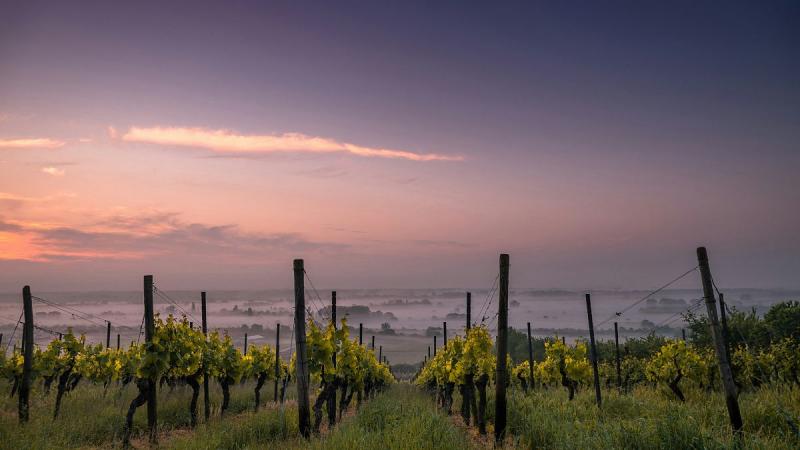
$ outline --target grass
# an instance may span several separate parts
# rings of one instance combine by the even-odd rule
[[[510,392],[508,406],[508,432],[511,437],[512,446],[522,448],[569,449],[645,448],[650,449],[723,449],[736,447],[728,420],[727,410],[721,393],[689,390],[686,403],[678,402],[662,391],[646,387],[641,387],[629,395],[621,395],[614,390],[603,392],[603,408],[595,407],[594,392],[589,389],[582,390],[571,403],[563,389],[540,390],[528,395],[516,390]],[[800,449],[800,436],[794,427],[800,418],[800,390],[775,386],[741,394],[739,400],[745,424],[745,431],[738,448],[749,449]],[[489,409],[492,417],[494,404]]]
[[[113,385],[106,391],[100,386],[81,384],[75,390],[64,397],[59,418],[53,421],[52,415],[55,398],[55,388],[46,396],[42,391],[40,382],[35,384],[30,399],[30,422],[23,426],[19,425],[17,417],[18,397],[9,398],[10,386],[4,382],[0,384],[0,449],[44,449],[55,448],[120,447],[124,418],[131,400],[137,393],[135,386],[129,385],[123,388]],[[173,391],[166,387],[159,390],[158,405],[159,433],[189,432],[190,416],[188,409],[192,390],[187,387],[176,387]],[[232,386],[229,408],[224,419],[218,418],[222,396],[218,383],[212,381],[210,385],[211,415],[209,425],[228,422],[228,417],[238,416],[253,408],[253,383]],[[147,434],[146,415],[146,405],[138,409],[135,416],[132,436],[135,442]],[[265,387],[262,391],[262,400],[266,405],[272,398],[272,387]],[[203,420],[202,387],[198,405],[199,421]],[[293,397],[293,390],[287,390],[287,397]]]
[[[463,429],[454,426],[449,418],[436,408],[430,397],[415,387],[401,382],[362,407],[358,414],[338,427],[326,437],[310,441],[305,447],[313,449],[421,449],[468,449],[473,447],[472,441]]]
[[[252,413],[252,382],[232,387],[230,410],[223,419],[219,417],[220,389],[212,382],[212,419],[193,430],[189,428],[188,404],[191,392],[188,388],[162,389],[159,395],[159,448],[182,449],[247,449],[280,447],[284,449],[467,449],[485,447],[483,441],[474,440],[466,430],[436,407],[430,395],[406,383],[400,383],[361,406],[356,414],[352,410],[336,428],[307,440],[299,437],[296,407],[292,400],[281,407],[266,401],[259,413]],[[507,448],[584,449],[628,448],[633,449],[714,449],[735,448],[721,393],[687,389],[687,403],[680,403],[661,390],[641,386],[630,395],[621,395],[613,390],[603,390],[603,409],[595,407],[593,391],[583,388],[570,403],[563,388],[540,390],[527,395],[513,388],[509,393]],[[31,396],[31,422],[20,427],[16,416],[17,398],[8,398],[8,384],[0,383],[0,449],[119,448],[124,415],[136,388],[111,387],[105,394],[102,387],[83,384],[65,398],[61,416],[54,422],[51,417],[54,393],[43,395],[38,384]],[[800,390],[773,386],[740,394],[740,403],[746,428],[739,448],[745,449],[800,449],[800,436],[796,427],[800,419]],[[146,448],[146,407],[137,412],[134,425],[134,446]],[[488,420],[493,421],[493,390],[489,388]],[[265,401],[272,398],[271,387],[261,392]],[[453,412],[458,412],[458,397]],[[202,422],[202,399],[199,410]]]

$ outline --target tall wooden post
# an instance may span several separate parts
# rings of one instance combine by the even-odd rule
[[[600,407],[602,402],[599,377],[596,345],[591,307],[591,296],[588,292],[585,296],[587,310],[590,340],[590,353],[592,366],[596,400],[597,406]]]
[[[244,339],[243,354],[246,355],[247,355],[248,347],[248,333],[245,333],[244,335]]]
[[[371,337],[371,347],[374,353],[375,347],[375,337],[373,334]]]
[[[29,400],[33,359],[34,334],[34,320],[32,304],[32,297],[30,287],[26,285],[23,288],[23,304],[24,320],[22,333],[23,347],[23,357],[24,357],[22,378],[19,387],[18,419],[20,423],[26,423],[29,419]]]
[[[204,398],[204,411],[205,421],[208,422],[210,417],[210,406],[209,383],[207,368],[203,366],[204,376],[203,388]],[[207,338],[207,313],[206,292],[201,292],[201,310],[202,332],[206,340]]]
[[[383,345],[379,346],[379,354],[378,361],[381,362],[382,360],[382,346]]]
[[[437,352],[437,335],[434,334],[433,339],[433,353],[434,357],[436,356]]]
[[[446,349],[447,343],[447,321],[443,322],[443,349]]]
[[[466,330],[469,330],[471,327],[471,292],[467,292],[466,295]]]
[[[528,342],[529,358],[530,374],[529,373],[530,380],[530,384],[532,391],[534,387],[534,373],[533,350],[533,345],[531,333],[531,326],[530,322],[527,322],[527,334]]]
[[[145,341],[150,344],[155,333],[154,311],[153,300],[153,275],[145,275],[143,281],[144,293],[145,335]],[[153,379],[148,379],[149,386],[147,398],[147,407],[148,425],[150,436],[150,442],[153,443],[157,442],[157,380]]]
[[[506,389],[507,379],[507,362],[508,330],[508,297],[509,275],[509,254],[501,254],[499,262],[499,297],[497,331],[497,352],[496,375],[495,412],[495,441],[500,443],[504,439],[505,433],[507,414]]]
[[[274,395],[274,402],[277,403],[278,399],[278,386],[280,375],[280,323],[277,323],[276,328],[276,333],[275,350],[276,354],[275,365]]]
[[[116,349],[119,350],[120,348],[120,343],[121,337],[119,333],[117,335],[117,340]]]
[[[622,388],[621,370],[621,366],[620,351],[619,342],[618,323],[614,321],[615,348],[615,354],[616,368],[617,382],[618,390]]]
[[[427,358],[431,358],[431,346],[429,345],[427,350],[428,350],[427,354]]]
[[[363,344],[363,323],[359,323],[359,345],[362,346]]]
[[[111,322],[109,321],[107,321],[107,329],[106,344],[106,348],[110,348],[111,328]]]
[[[737,392],[730,365],[725,348],[724,338],[719,325],[716,307],[716,300],[714,295],[712,279],[707,252],[705,247],[698,247],[697,254],[704,296],[712,334],[718,359],[720,373],[725,391],[726,403],[732,428],[737,435],[742,430],[743,424],[738,402]]]
[[[296,371],[299,423],[299,430],[302,437],[309,438],[311,429],[310,422],[309,388],[308,365],[306,350],[305,309],[304,280],[304,263],[302,259],[295,259],[293,263],[295,300],[295,309],[294,322],[297,354],[296,361]]]
[[[327,399],[327,409],[329,426],[331,427],[335,424],[336,416],[337,390],[335,387]],[[336,291],[331,291],[331,324],[335,331],[337,326],[336,313]],[[337,362],[336,348],[335,347],[332,356],[332,363],[335,370]]]

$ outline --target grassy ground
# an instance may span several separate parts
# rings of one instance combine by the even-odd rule
[[[267,400],[258,414],[252,412],[252,383],[233,387],[230,409],[224,418],[219,417],[220,390],[212,383],[212,420],[189,430],[189,388],[163,389],[159,396],[160,448],[181,449],[247,449],[280,447],[284,449],[466,449],[486,447],[486,443],[475,438],[474,429],[464,430],[456,417],[448,417],[436,407],[431,396],[408,384],[400,383],[361,406],[358,412],[350,411],[336,428],[306,440],[299,437],[296,407],[292,400],[280,407]],[[613,391],[604,391],[603,409],[596,409],[592,390],[583,389],[571,403],[563,389],[538,390],[528,396],[514,389],[509,394],[507,448],[588,449],[612,448],[661,449],[674,448],[721,449],[734,447],[721,394],[688,389],[686,403],[677,402],[659,390],[643,387],[628,395],[620,395]],[[101,448],[119,447],[124,414],[136,388],[111,387],[105,395],[101,386],[82,385],[64,399],[61,417],[54,422],[51,417],[54,393],[44,397],[38,388],[32,393],[31,422],[24,426],[18,426],[16,414],[17,398],[8,398],[8,385],[0,382],[0,449]],[[800,417],[800,390],[780,387],[771,387],[741,394],[740,401],[746,426],[741,449],[800,449],[800,435],[796,427]],[[135,417],[134,446],[146,449],[146,407],[141,407]],[[493,398],[489,396],[488,420],[493,421]],[[272,399],[271,387],[261,393],[265,399]],[[460,398],[453,409],[456,416]],[[202,400],[199,409],[202,422]]]
[[[686,404],[674,400],[669,393],[647,387],[641,387],[631,394],[621,395],[614,390],[603,390],[603,409],[595,407],[594,390],[582,389],[571,403],[564,389],[539,390],[527,395],[516,389],[510,391],[508,398],[508,440],[505,447],[560,449],[607,449],[612,448],[649,449],[716,449],[735,448],[722,393],[688,389]],[[740,394],[739,401],[745,424],[745,431],[739,449],[800,449],[800,435],[796,427],[800,419],[800,390],[774,386]],[[493,389],[490,389],[488,412],[489,420],[494,421]],[[460,410],[456,401],[454,413]]]
[[[55,398],[55,388],[47,395],[43,394],[40,383],[36,383],[31,395],[31,420],[25,427],[18,424],[17,411],[18,397],[9,398],[10,386],[3,381],[0,385],[0,449],[26,449],[113,447],[120,445],[125,415],[131,400],[137,393],[135,386],[130,385],[123,388],[113,385],[105,392],[101,386],[81,384],[75,390],[64,397],[59,418],[53,421],[52,415]],[[173,391],[167,387],[160,390],[158,400],[159,432],[165,435],[187,432],[190,422],[189,405],[192,391],[187,387],[176,387]],[[230,403],[225,419],[219,417],[222,394],[217,382],[210,383],[211,415],[209,426],[218,422],[227,423],[229,417],[237,417],[254,407],[253,383],[232,386]],[[146,405],[138,409],[134,419],[133,437],[134,443],[147,434]],[[262,388],[262,403],[269,404],[274,395],[271,386]],[[198,404],[199,420],[203,421],[202,387]],[[287,397],[293,398],[293,390],[287,390]]]

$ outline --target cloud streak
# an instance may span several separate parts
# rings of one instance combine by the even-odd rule
[[[46,138],[30,138],[28,139],[0,139],[0,149],[54,149],[59,148],[65,145],[64,141],[57,140]]]
[[[257,154],[282,153],[344,153],[364,157],[372,157],[418,161],[462,161],[462,156],[431,153],[417,153],[408,151],[361,146],[328,138],[311,136],[299,133],[289,133],[270,135],[243,135],[227,130],[213,130],[201,128],[161,127],[131,127],[121,138],[126,141],[171,146],[180,146],[202,148],[222,153]]]
[[[0,260],[7,259],[36,261],[95,260],[137,260],[149,257],[162,257],[198,261],[203,260],[235,262],[256,262],[273,257],[277,254],[292,254],[340,252],[348,247],[344,244],[310,240],[297,233],[262,233],[246,232],[234,225],[214,225],[182,222],[175,213],[155,212],[148,214],[133,216],[113,216],[85,226],[53,225],[0,219]]]
[[[66,172],[65,169],[49,166],[51,167],[44,167],[40,170],[44,173],[48,175],[60,177],[60,176],[64,176]]]

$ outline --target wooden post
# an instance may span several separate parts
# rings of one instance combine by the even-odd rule
[[[718,320],[712,279],[707,252],[705,247],[698,247],[697,254],[704,296],[712,334],[718,359],[720,373],[725,391],[726,403],[732,428],[736,434],[740,433],[743,427],[743,423],[739,407],[736,388],[733,378],[731,369],[725,349],[725,345]]]
[[[431,347],[429,344],[427,351],[428,349],[427,358],[431,358]]]
[[[277,323],[276,328],[276,333],[275,350],[276,354],[275,365],[274,395],[274,402],[277,403],[278,399],[278,386],[280,375],[280,323]]]
[[[561,337],[562,343],[563,344],[567,345],[566,344],[565,341],[565,336],[563,336]]]
[[[443,322],[443,349],[446,349],[447,343],[447,322]]]
[[[209,383],[207,371],[205,367],[203,368],[204,374],[204,381],[203,385],[204,399],[204,411],[205,421],[208,422],[210,417],[210,406]],[[202,333],[207,340],[207,315],[206,292],[201,292],[201,309]]]
[[[380,362],[382,359],[382,346],[383,345],[379,346],[379,354],[378,361]]]
[[[144,303],[145,325],[145,341],[150,344],[155,333],[155,329],[153,299],[153,275],[144,275]],[[149,386],[147,398],[147,412],[150,442],[157,443],[157,380],[149,379],[148,382]]]
[[[3,333],[0,333],[0,346],[2,346],[3,337]]]
[[[687,341],[686,331],[684,327],[682,330],[681,328],[682,336],[683,341]]]
[[[375,337],[373,334],[371,337],[371,347],[374,353],[375,347]]]
[[[24,357],[22,377],[19,387],[18,418],[20,423],[26,423],[29,419],[29,400],[33,359],[34,329],[34,321],[31,290],[29,286],[23,286],[23,302],[24,320],[22,333],[23,347],[23,359]]]
[[[110,348],[111,328],[111,322],[109,321],[107,321],[107,325],[106,348]]]
[[[466,295],[466,330],[469,330],[471,327],[471,292],[467,292]]]
[[[499,297],[497,331],[497,347],[495,407],[495,442],[502,442],[505,436],[507,413],[506,390],[507,378],[507,365],[508,327],[508,297],[509,275],[509,254],[501,254],[499,261]]]
[[[191,321],[190,320],[189,325],[191,330],[193,330],[193,322]]]
[[[295,259],[293,263],[295,300],[295,309],[294,320],[296,347],[297,351],[296,364],[297,396],[299,420],[299,430],[301,435],[307,439],[310,435],[311,428],[310,419],[308,364],[306,350],[305,309],[304,280],[304,261],[301,259]]]
[[[618,323],[614,321],[615,346],[616,373],[617,377],[617,381],[618,389],[622,389],[621,368],[620,351],[619,342]]]
[[[434,357],[436,356],[437,352],[437,335],[434,334],[433,339],[433,353]]]
[[[117,334],[117,340],[116,349],[119,350],[120,348],[120,342],[121,338],[120,334]]]
[[[335,423],[336,415],[337,393],[337,389],[335,386],[327,400],[327,407],[329,426],[332,427]],[[336,319],[336,291],[331,291],[331,324],[336,331],[337,320]],[[332,358],[333,369],[336,369],[337,361],[336,348],[334,347]],[[336,382],[334,379],[334,385]]]
[[[595,391],[596,401],[597,406],[600,407],[602,402],[599,377],[596,345],[591,307],[591,296],[588,292],[585,296],[587,310],[590,340],[590,354],[593,371],[593,375]]]
[[[723,341],[725,345],[725,349],[727,358],[729,362],[731,361],[730,348],[730,337],[728,325],[727,316],[726,305],[724,299],[724,294],[720,292],[719,294],[720,314],[721,323],[722,329]]]
[[[247,354],[248,348],[248,333],[245,333],[244,336],[244,340],[243,353],[246,357]]]
[[[359,323],[359,345],[362,346],[363,344],[363,323]]]
[[[530,375],[529,373],[531,390],[533,390],[534,386],[534,373],[533,350],[533,346],[531,334],[531,326],[530,322],[527,322],[527,331],[528,343],[529,357]]]

